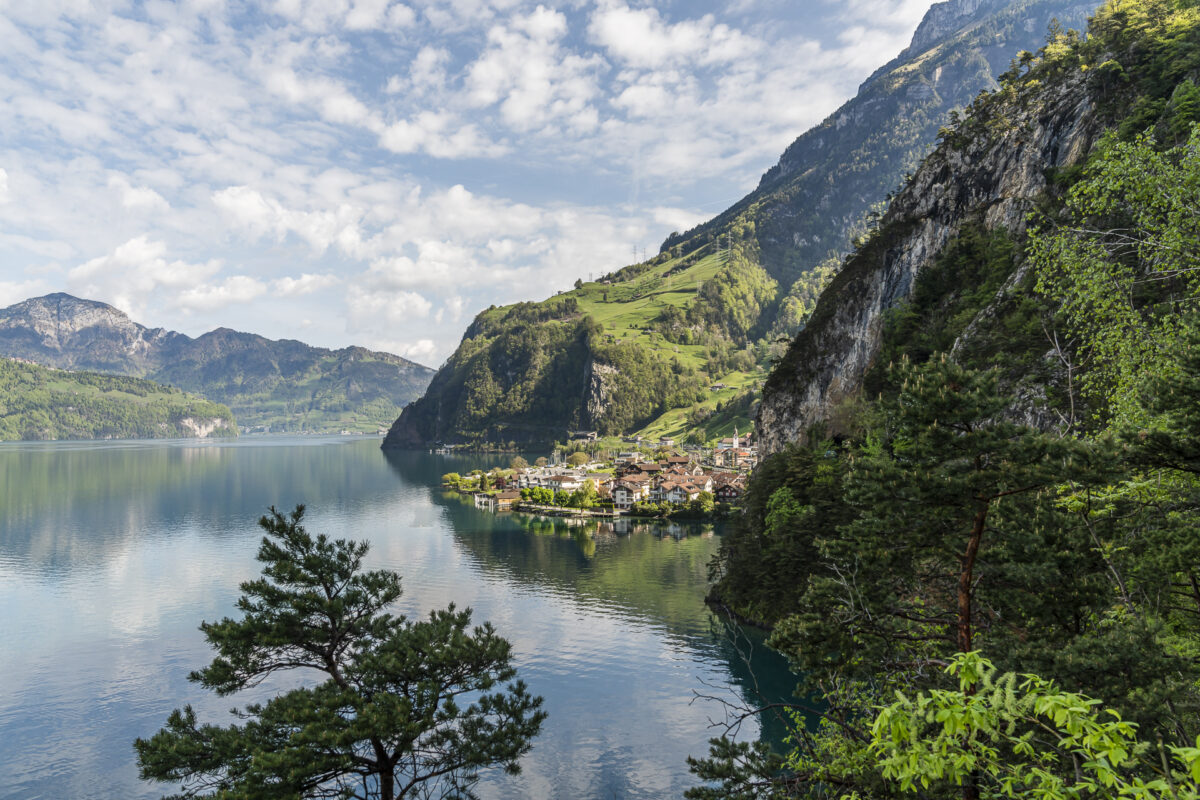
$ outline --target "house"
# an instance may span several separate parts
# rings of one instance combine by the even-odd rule
[[[663,468],[662,465],[655,462],[632,462],[621,465],[617,470],[618,476],[639,475],[656,475],[662,472]]]
[[[666,457],[665,462],[668,466],[679,465],[685,466],[692,461],[691,457],[682,455],[674,455]]]
[[[629,463],[637,461],[639,457],[639,453],[632,451],[624,451],[618,453],[615,460],[617,464]]]
[[[627,479],[618,481],[612,487],[612,497],[615,507],[621,510],[628,510],[635,502],[650,498],[650,480]]]
[[[750,433],[739,435],[735,427],[734,437],[723,438],[718,444],[716,449],[719,452],[732,449],[747,448],[751,447],[752,434]]]
[[[598,431],[590,431],[581,430],[577,431],[569,431],[569,439],[573,441],[596,441],[598,437]]]
[[[594,487],[598,492],[613,481],[614,477],[613,474],[601,472],[588,472],[584,477],[584,481],[591,481]]]
[[[512,490],[501,492],[494,496],[496,510],[500,511],[505,510],[511,510],[512,505],[521,500],[521,495],[519,491]]]
[[[680,504],[697,499],[704,489],[700,485],[690,483],[671,483],[669,488],[664,484],[663,498],[668,502]]]
[[[714,491],[715,498],[720,502],[731,503],[736,502],[741,499],[745,492],[745,486],[737,481],[732,481],[718,486]]]
[[[583,482],[577,475],[565,474],[550,476],[547,482],[547,487],[555,491],[564,491],[571,492],[582,488]]]

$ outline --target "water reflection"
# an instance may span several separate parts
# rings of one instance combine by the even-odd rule
[[[197,630],[198,622],[231,613],[239,582],[256,575],[257,517],[270,505],[308,504],[311,529],[372,542],[372,564],[398,570],[405,580],[402,613],[421,614],[454,600],[494,623],[514,644],[523,678],[545,698],[551,716],[520,777],[488,776],[483,797],[677,797],[692,782],[683,759],[702,750],[719,709],[691,703],[694,691],[727,684],[746,699],[791,681],[766,649],[756,645],[747,665],[725,626],[704,607],[705,569],[717,542],[715,530],[627,523],[591,525],[481,512],[437,488],[441,473],[507,462],[506,458],[448,459],[421,454],[381,456],[376,442],[334,439],[0,445],[0,675],[0,797],[149,798],[169,790],[137,781],[130,742],[160,727],[170,709],[191,701],[206,720],[226,722],[231,700],[203,695],[184,676],[211,658]]]

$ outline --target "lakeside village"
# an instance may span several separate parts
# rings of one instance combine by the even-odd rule
[[[475,507],[492,511],[516,511],[555,516],[611,518],[621,516],[664,517],[683,519],[706,519],[723,516],[739,503],[745,491],[748,477],[758,461],[751,434],[740,435],[719,440],[715,448],[688,447],[676,450],[672,439],[649,442],[633,436],[623,441],[636,447],[609,458],[610,453],[589,453],[585,447],[596,440],[593,432],[572,433],[573,452],[557,448],[550,459],[540,457],[532,467],[520,455],[513,458],[508,469],[479,470],[463,475],[453,472],[443,475],[443,488],[473,497]]]

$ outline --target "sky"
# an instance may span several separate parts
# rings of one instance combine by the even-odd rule
[[[655,253],[665,236],[712,217],[750,191],[791,141],[853,95],[861,81],[904,48],[932,0],[562,0],[333,0],[90,2],[86,0],[0,0],[0,307],[56,290],[110,303],[143,324],[196,335],[221,326],[328,347],[361,345],[437,366],[454,350],[472,316],[490,305],[540,299]]]

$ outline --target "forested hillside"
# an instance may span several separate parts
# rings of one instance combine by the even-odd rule
[[[197,438],[237,435],[236,421],[228,408],[178,390],[142,379],[49,369],[29,363],[0,358],[0,441],[121,438]]]
[[[292,340],[276,340],[223,328],[193,338],[173,331],[146,328],[111,306],[58,293],[31,299],[0,310],[0,355],[25,359],[61,369],[86,370],[140,377],[175,386],[231,407],[245,428],[283,432],[338,432],[344,429],[373,433],[390,423],[407,403],[421,395],[434,371],[395,355],[354,347],[331,350]]]
[[[950,111],[966,106],[1023,49],[1036,48],[1054,19],[1080,27],[1091,7],[1062,0],[951,0],[934,5],[907,50],[868,78],[856,96],[817,127],[800,136],[748,196],[711,221],[666,239],[659,254],[545,301],[485,310],[467,331],[460,346],[435,377],[425,397],[407,409],[393,427],[384,446],[422,446],[436,441],[514,443],[555,440],[572,428],[707,440],[749,427],[768,369],[807,317],[850,243],[874,224],[872,215],[933,144]]]
[[[785,761],[756,746],[720,741],[693,768],[713,783],[689,797],[829,796],[962,798],[1196,797],[1200,772],[1200,665],[1200,549],[1200,272],[1200,89],[1200,11],[1191,0],[1111,0],[1096,13],[1086,38],[1056,30],[1040,53],[1021,56],[997,90],[978,99],[929,156],[822,295],[811,320],[768,381],[762,429],[776,446],[751,483],[744,520],[725,536],[712,570],[715,601],[774,628],[771,644],[789,656],[796,670],[811,722]]]

